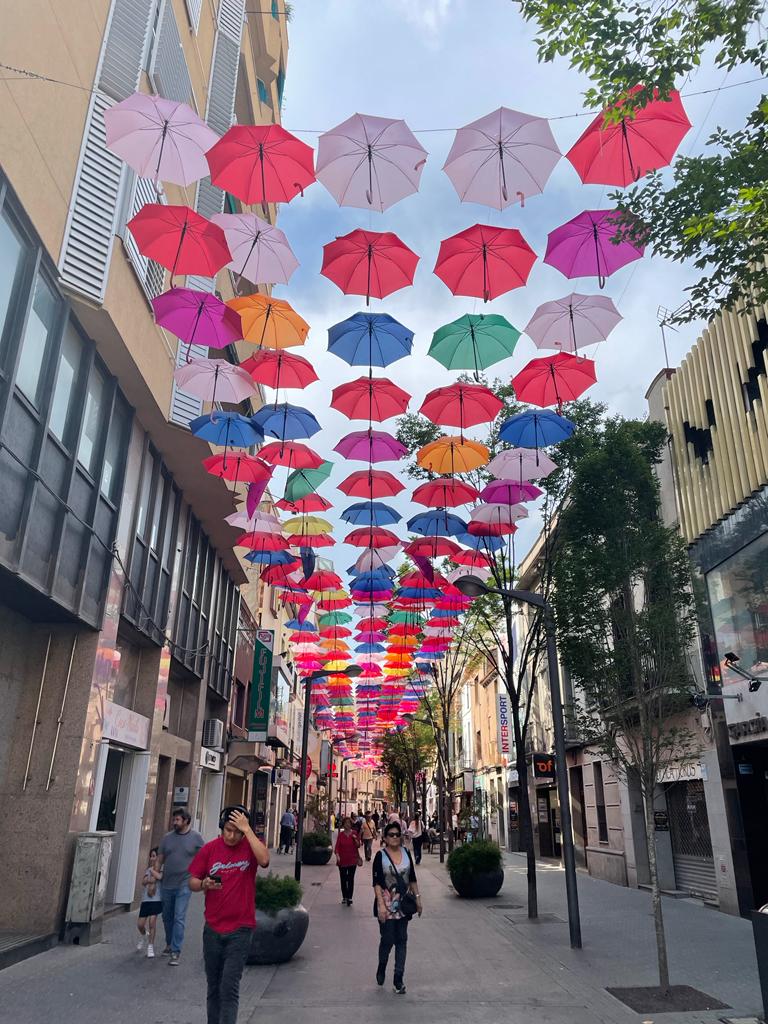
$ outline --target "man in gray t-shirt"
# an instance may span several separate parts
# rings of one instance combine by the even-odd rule
[[[191,896],[188,868],[194,856],[204,846],[204,840],[200,833],[191,829],[191,817],[185,809],[177,809],[172,815],[172,831],[165,835],[159,847],[158,866],[163,868],[162,891],[163,919],[166,938],[166,947],[162,954],[170,956],[169,965],[178,965],[184,936],[186,914]]]

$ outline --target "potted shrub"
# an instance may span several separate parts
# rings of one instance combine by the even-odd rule
[[[302,863],[306,865],[324,865],[328,863],[331,857],[331,837],[327,832],[322,831],[304,833],[302,844]]]
[[[447,865],[453,887],[459,896],[467,898],[491,897],[496,895],[503,885],[504,877],[500,847],[494,842],[487,840],[479,840],[457,846],[449,855]]]
[[[293,877],[269,874],[258,878],[256,889],[256,927],[252,937],[247,963],[253,965],[262,965],[283,963],[291,959],[300,947],[307,933],[309,920],[308,910],[301,905],[302,887]]]

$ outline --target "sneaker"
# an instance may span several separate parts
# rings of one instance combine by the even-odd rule
[[[145,940],[143,936],[138,939],[136,946],[136,951],[141,953],[144,949]]]
[[[385,982],[385,975],[386,967],[379,966],[376,973],[376,982],[378,986],[383,986]]]
[[[178,966],[180,959],[180,954],[171,952],[169,960],[169,966]]]
[[[353,901],[351,898],[347,900],[347,904],[348,906],[352,906],[353,905]]]
[[[161,956],[163,957],[167,957],[171,955],[171,947],[166,945],[162,951]]]
[[[406,994],[406,986],[401,980],[399,983],[395,982],[393,986],[393,990],[395,994],[399,994],[401,995]]]
[[[147,946],[147,950],[146,954],[147,958],[155,958],[155,952],[153,944],[149,943]]]

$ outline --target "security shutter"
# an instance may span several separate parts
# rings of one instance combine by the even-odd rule
[[[690,780],[672,783],[666,787],[666,794],[674,870],[677,888],[708,900],[718,900],[717,883],[710,834],[703,780]]]
[[[198,31],[202,7],[203,0],[185,0],[185,5],[187,10],[190,26],[195,33]]]
[[[203,403],[201,399],[183,392],[174,381],[172,389],[171,406],[169,414],[169,421],[183,427],[187,427],[191,419],[201,415],[203,407]],[[177,344],[176,363],[177,368],[187,363],[187,343],[179,340]],[[190,360],[208,356],[208,347],[203,345],[196,345],[192,344],[189,353]]]
[[[172,0],[164,0],[160,24],[149,73],[155,89],[159,95],[167,99],[188,103],[192,101],[192,88],[186,61],[173,7]]]
[[[141,285],[148,299],[154,298],[163,291],[165,280],[165,269],[159,264],[141,254],[130,232],[126,230],[123,234],[123,241],[130,260],[139,279]],[[135,177],[127,220],[131,218],[147,203],[167,202],[164,196],[158,199],[153,183],[150,179]]]

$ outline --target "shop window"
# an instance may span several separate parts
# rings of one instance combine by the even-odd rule
[[[768,534],[763,534],[706,575],[706,579],[717,647],[721,660],[726,652],[734,652],[740,659],[740,668],[764,675],[768,661]],[[738,678],[721,662],[721,673],[724,684],[737,682]]]
[[[594,787],[598,834],[598,839],[600,843],[608,844],[608,830],[604,788],[602,762],[596,761],[592,763],[593,771]]]

